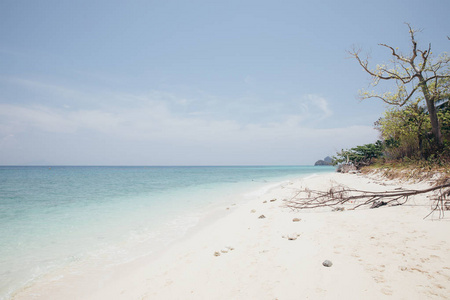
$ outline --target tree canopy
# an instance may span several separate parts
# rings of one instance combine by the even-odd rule
[[[391,59],[390,64],[379,64],[374,68],[369,67],[369,58],[361,58],[361,51],[357,49],[349,52],[357,60],[360,65],[372,78],[372,87],[378,86],[380,82],[385,81],[394,82],[396,87],[393,91],[383,92],[379,92],[362,90],[360,94],[361,99],[373,98],[377,98],[382,100],[388,104],[401,107],[406,104],[415,103],[425,100],[428,117],[430,121],[431,129],[434,142],[438,147],[442,147],[443,142],[441,132],[441,127],[437,116],[436,103],[444,99],[448,98],[449,93],[450,65],[450,58],[445,52],[433,59],[431,49],[431,44],[426,48],[420,49],[415,38],[416,31],[407,23],[409,30],[411,45],[411,53],[406,55],[399,51],[398,49],[386,44],[378,44],[388,49],[391,53]]]
[[[338,152],[337,155],[333,157],[333,164],[349,163],[353,163],[357,167],[358,167],[370,164],[373,158],[380,157],[383,153],[384,147],[382,141],[378,141],[373,144],[367,144],[360,146],[355,147],[348,150],[341,150],[341,152]]]

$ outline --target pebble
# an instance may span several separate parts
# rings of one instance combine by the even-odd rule
[[[257,218],[262,219],[267,218],[263,215],[261,215]]]
[[[330,260],[326,260],[321,264],[326,267],[331,267],[332,266],[332,262]]]
[[[256,211],[257,210],[253,209],[252,208],[251,213],[255,213]]]
[[[331,210],[333,211],[343,211],[346,209],[343,207],[336,207]]]
[[[214,251],[214,256],[220,256],[221,255],[220,252],[216,251],[215,253]]]
[[[278,199],[271,199],[270,202],[273,202],[277,200]]]
[[[287,238],[289,240],[296,240],[299,235],[295,234],[291,235],[288,235]]]
[[[282,238],[285,238],[289,240],[295,240],[301,235],[297,233],[293,233],[295,234],[283,235]]]
[[[302,220],[298,218],[295,218],[291,221],[296,222],[298,222]]]

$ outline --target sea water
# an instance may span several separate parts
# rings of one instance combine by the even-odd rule
[[[233,167],[26,167],[6,167],[0,167],[0,299],[6,299],[14,292],[48,273],[71,265],[109,261],[119,264],[149,254],[181,237],[214,207],[229,205],[239,199],[237,195],[288,179],[334,171],[332,167],[293,166]]]

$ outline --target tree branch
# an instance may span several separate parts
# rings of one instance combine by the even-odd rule
[[[411,39],[412,45],[413,43],[413,48],[412,57],[410,58],[410,62],[413,66],[413,63],[415,59],[417,56],[417,42],[415,40],[414,35],[414,31],[410,25],[409,23],[404,23],[408,26]]]
[[[450,75],[436,75],[432,76],[428,78],[425,80],[424,81],[426,84],[429,80],[438,79],[450,79]]]
[[[354,210],[363,206],[369,206],[373,208],[388,204],[395,205],[402,205],[408,201],[411,196],[438,191],[438,195],[432,200],[435,201],[431,213],[426,216],[427,217],[434,211],[439,210],[441,219],[443,216],[443,212],[450,204],[450,182],[447,181],[446,183],[433,187],[421,190],[397,190],[380,192],[376,192],[353,189],[340,185],[329,189],[328,191],[321,191],[305,189],[297,191],[291,199],[285,201],[286,206],[294,210],[309,209],[321,207],[336,207],[345,204],[350,204],[349,210]]]
[[[406,63],[409,63],[410,61],[410,60],[403,57],[397,54],[394,48],[388,45],[384,44],[380,44],[378,45],[386,47],[390,49],[391,49],[392,53],[393,56],[397,58],[397,59]]]
[[[406,104],[412,97],[419,87],[417,84],[410,92],[408,95],[403,98],[400,93],[396,94],[395,97],[392,97],[391,96],[392,100],[383,95],[379,95],[374,93],[370,94],[363,95],[362,98],[363,99],[376,98],[380,99],[387,104],[400,106],[400,107]],[[400,91],[400,87],[399,90]]]
[[[399,74],[395,73],[395,69],[393,70],[389,70],[385,68],[380,68],[379,70],[390,75],[389,77],[383,76],[385,77],[378,75],[378,78],[387,80],[392,79],[400,80],[401,82],[405,84],[411,82],[415,77],[415,75],[411,76],[401,76]],[[405,70],[407,69],[402,66]],[[409,73],[407,74],[409,75]]]

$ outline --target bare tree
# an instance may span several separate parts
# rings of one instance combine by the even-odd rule
[[[412,51],[410,55],[406,56],[399,52],[397,48],[384,44],[378,44],[389,49],[392,55],[391,66],[384,65],[377,65],[375,69],[369,68],[369,63],[368,58],[362,59],[360,55],[360,50],[354,50],[349,52],[359,63],[367,73],[371,75],[373,81],[372,85],[377,86],[380,81],[392,81],[396,83],[397,88],[395,92],[388,92],[380,94],[366,91],[361,92],[361,99],[374,98],[378,98],[389,104],[401,106],[412,100],[417,91],[421,92],[426,103],[432,128],[432,133],[438,146],[442,146],[442,140],[439,123],[436,111],[435,102],[442,99],[444,95],[443,86],[450,77],[449,70],[449,65],[450,59],[445,53],[438,58],[436,62],[432,62],[430,55],[431,53],[431,44],[429,44],[428,49],[424,50],[419,49],[415,37],[415,30],[407,23],[409,30],[412,47]]]

